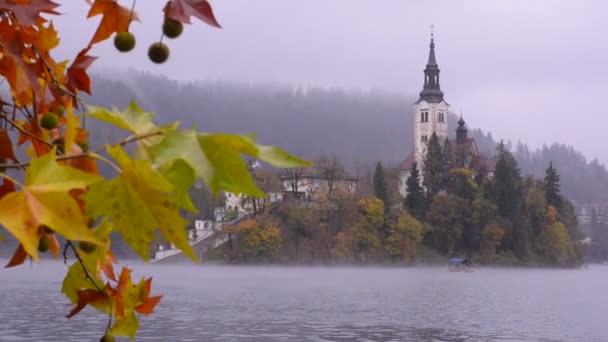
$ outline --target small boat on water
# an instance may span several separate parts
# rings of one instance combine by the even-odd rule
[[[472,263],[470,259],[466,258],[450,258],[448,261],[448,269],[449,271],[458,272],[468,272],[472,271],[471,267]]]

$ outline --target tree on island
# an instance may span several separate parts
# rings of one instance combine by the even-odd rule
[[[438,137],[434,131],[427,143],[427,149],[424,161],[423,172],[423,183],[427,191],[429,200],[438,193],[444,188],[447,175],[448,165],[446,162],[446,158]]]
[[[425,213],[426,203],[426,198],[424,190],[421,185],[420,176],[418,166],[415,161],[412,165],[411,173],[410,174],[406,181],[406,185],[407,193],[404,202],[406,210],[413,216],[419,219],[423,218]]]
[[[377,198],[383,201],[384,205],[385,215],[389,210],[390,205],[389,202],[389,196],[384,171],[381,162],[378,162],[375,171],[373,175],[373,179],[374,193]]]
[[[302,167],[311,165],[276,147],[259,145],[250,135],[230,135],[179,128],[179,122],[162,125],[155,124],[152,113],[146,112],[133,102],[123,110],[89,106],[83,102],[82,94],[91,94],[91,83],[87,70],[97,58],[90,54],[94,47],[112,37],[117,50],[126,54],[135,47],[136,38],[129,30],[132,23],[139,22],[135,0],[128,8],[114,0],[91,0],[88,17],[101,16],[99,26],[86,46],[68,63],[54,60],[56,48],[64,46],[50,17],[59,15],[57,3],[50,0],[0,2],[0,80],[11,90],[2,96],[0,111],[0,225],[20,243],[6,267],[17,267],[29,259],[40,262],[42,252],[73,261],[63,281],[61,291],[74,305],[66,317],[72,317],[89,305],[108,317],[102,341],[113,341],[115,335],[134,338],[139,325],[138,314],[150,315],[163,296],[151,296],[152,279],[147,277],[133,283],[130,269],[125,267],[117,274],[114,270],[116,262],[108,236],[118,232],[143,261],[149,261],[151,245],[158,233],[194,260],[198,260],[189,244],[186,229],[188,222],[180,213],[197,211],[187,192],[198,179],[204,180],[213,194],[225,191],[253,196],[265,196],[253,180],[241,155],[245,154],[278,167]],[[165,6],[163,23],[155,23],[163,37],[176,39],[193,16],[214,27],[220,27],[207,0],[167,0]],[[96,119],[124,130],[124,140],[105,141],[99,146],[89,146],[88,134],[100,126]],[[161,40],[148,46],[148,59],[158,65],[169,60],[170,48]],[[269,243],[260,247],[270,256],[278,249],[275,228],[260,236]],[[105,163],[112,172],[109,176],[100,175],[98,163]],[[129,153],[122,147],[128,144],[136,144],[135,152]],[[58,236],[65,242],[61,247]]]
[[[553,162],[550,162],[549,167],[545,170],[544,183],[545,197],[548,205],[552,205],[559,211],[562,207],[562,199],[560,191],[560,177],[558,173],[556,168],[553,166]]]

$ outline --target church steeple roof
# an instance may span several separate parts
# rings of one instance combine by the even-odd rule
[[[436,61],[434,37],[433,33],[431,33],[429,56],[427,64],[424,70],[425,78],[423,89],[420,93],[420,97],[417,103],[418,103],[424,100],[429,103],[439,103],[445,100],[443,98],[444,95],[440,88],[439,79],[439,71],[438,65]]]
[[[466,124],[461,114],[458,122],[458,126],[456,130],[456,140],[457,144],[461,144],[465,143],[468,139],[468,129],[466,128]]]

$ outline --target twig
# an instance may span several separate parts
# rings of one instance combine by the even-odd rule
[[[69,247],[67,243],[64,246],[62,254],[63,254],[64,260],[64,264],[67,264],[68,258],[67,254],[68,250],[68,246]]]
[[[107,159],[102,157],[97,154],[105,150],[105,148],[101,148],[93,152],[84,153],[69,155],[60,156],[55,159],[58,161],[62,161],[81,158],[90,157],[95,158],[107,163],[116,169],[120,172],[120,170],[115,164],[111,162]],[[114,146],[123,146],[136,141],[145,139],[154,136],[163,134],[163,131],[154,131],[156,132],[147,133],[140,136],[132,136],[125,139],[118,143],[111,145]],[[0,168],[4,168],[8,169],[13,168],[20,168],[28,166],[32,163],[29,162],[23,162],[25,163],[0,164]]]
[[[18,181],[14,178],[4,173],[0,172],[0,178],[4,178],[18,185],[23,188],[24,186],[23,184]],[[1,168],[1,164],[0,166]]]
[[[5,115],[0,113],[0,117],[4,118],[4,119],[21,133],[41,143],[51,147],[54,145],[40,138],[25,130]]]
[[[86,278],[93,284],[97,291],[101,293],[106,300],[109,308],[108,315],[108,322],[106,330],[108,331],[111,327],[112,323],[112,311],[111,302],[106,292],[99,286],[95,280],[91,275],[87,269],[80,255],[71,240],[67,240],[66,245],[66,250],[69,245],[72,250],[76,258],[80,264],[82,268]]]

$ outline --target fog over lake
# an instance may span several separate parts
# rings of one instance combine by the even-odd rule
[[[134,271],[134,281],[143,275],[154,275],[152,295],[161,294],[165,296],[151,317],[142,317],[141,328],[136,337],[137,341],[602,341],[608,340],[606,293],[605,286],[608,282],[608,267],[599,265],[576,270],[502,269],[476,268],[472,273],[449,273],[445,267],[423,268],[376,268],[369,267],[347,268],[286,267],[164,266],[132,264]],[[43,265],[28,265],[0,272],[0,288],[4,305],[0,313],[0,341],[97,341],[106,325],[105,316],[88,308],[70,320],[63,317],[70,311],[69,301],[60,294],[61,280],[68,268],[61,263],[45,261]]]

